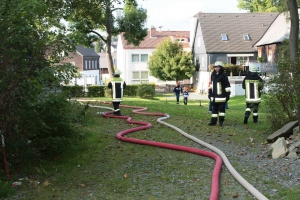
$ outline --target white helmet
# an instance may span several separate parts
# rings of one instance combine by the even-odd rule
[[[252,72],[259,72],[259,70],[258,66],[254,63],[250,63],[249,66],[249,71]]]
[[[223,63],[221,61],[217,61],[214,63],[214,67],[219,66],[223,68]]]
[[[116,70],[114,74],[115,75],[120,75],[121,73],[121,71],[120,70]]]

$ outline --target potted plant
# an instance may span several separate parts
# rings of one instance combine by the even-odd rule
[[[257,57],[257,61],[261,63],[264,62],[265,59],[262,57]]]

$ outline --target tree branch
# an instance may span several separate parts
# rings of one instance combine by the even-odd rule
[[[97,32],[93,30],[90,30],[90,32],[95,34],[101,38],[101,40],[105,42],[106,44],[107,41],[102,35]]]

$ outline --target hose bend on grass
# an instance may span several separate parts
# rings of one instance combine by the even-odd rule
[[[158,119],[157,120],[158,122],[175,130],[184,136],[209,149],[210,149],[218,154],[222,159],[225,165],[229,171],[240,184],[244,187],[255,197],[259,200],[268,200],[268,198],[267,198],[249,183],[235,170],[229,161],[227,157],[222,151],[215,147],[183,131],[177,127],[173,125],[167,123],[161,120],[164,120],[168,118],[168,116],[165,116]],[[132,111],[135,113],[142,114],[146,114],[147,116],[147,112],[141,112],[148,109],[146,108],[140,108],[137,110]]]
[[[142,140],[133,138],[124,137],[126,134],[150,128],[152,126],[149,122],[132,121],[130,116],[117,116],[111,115],[113,111],[103,113],[102,116],[110,118],[120,118],[127,119],[127,122],[131,124],[137,124],[142,126],[122,131],[117,134],[116,138],[122,141],[128,142],[165,148],[177,150],[201,155],[215,159],[216,163],[214,169],[212,177],[211,191],[210,196],[210,200],[218,199],[219,193],[219,181],[220,173],[222,165],[222,160],[229,171],[239,183],[255,197],[259,200],[269,200],[261,193],[249,183],[236,171],[230,163],[226,155],[222,151],[215,147],[183,131],[177,127],[162,121],[169,118],[169,115],[162,113],[142,112],[148,109],[146,107],[141,107],[122,105],[122,107],[129,108],[134,108],[133,113],[140,114],[155,116],[161,116],[157,121],[162,124],[171,128],[175,130],[184,136],[209,149],[217,153],[218,155],[214,154],[214,153],[194,148],[166,143],[159,142],[146,140]],[[94,107],[98,107],[112,109],[107,107],[93,106]]]
[[[167,143],[160,142],[147,140],[143,140],[134,138],[124,137],[127,134],[142,130],[148,129],[152,126],[150,123],[146,122],[137,121],[133,121],[130,116],[118,116],[112,115],[114,111],[111,111],[102,113],[102,116],[109,118],[117,118],[126,119],[127,123],[133,124],[142,125],[141,126],[121,131],[116,136],[116,138],[122,141],[144,145],[152,146],[169,149],[192,153],[208,157],[214,159],[216,161],[212,176],[210,196],[209,200],[218,200],[219,196],[219,179],[222,166],[222,161],[221,157],[216,154],[215,153],[199,149]],[[135,113],[153,116],[160,116],[164,117],[169,118],[169,116],[163,113],[159,113],[141,112],[148,109],[147,108],[132,106],[128,106],[122,105],[122,107],[130,108],[134,108],[133,112]],[[106,108],[108,107],[95,106],[89,105],[92,107]]]

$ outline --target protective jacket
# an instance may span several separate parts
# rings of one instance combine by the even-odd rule
[[[230,96],[230,84],[227,75],[223,72],[225,71],[221,70],[218,75],[215,70],[211,75],[211,85],[209,89],[209,97],[211,101],[211,102],[218,103],[224,103],[229,100]]]
[[[112,101],[115,102],[121,102],[123,97],[123,91],[126,87],[126,84],[124,80],[123,82],[123,79],[119,77],[113,77],[111,80],[111,82],[109,82],[108,87],[109,88],[111,89]]]
[[[245,89],[246,102],[249,103],[259,103],[261,100],[261,90],[262,90],[264,86],[264,82],[260,76],[255,72],[249,72],[251,73],[247,74],[243,81],[242,86],[243,89]]]

